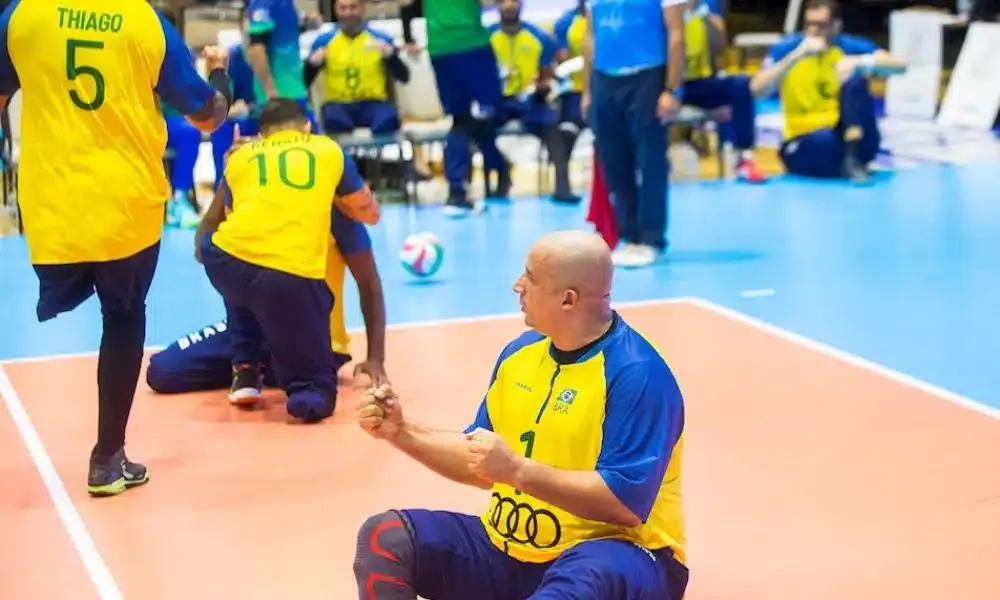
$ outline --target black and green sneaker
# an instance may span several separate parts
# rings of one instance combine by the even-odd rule
[[[125,454],[123,448],[109,458],[92,455],[88,480],[88,492],[91,496],[100,497],[119,495],[129,489],[147,483],[149,479],[146,467],[142,464],[129,461]]]

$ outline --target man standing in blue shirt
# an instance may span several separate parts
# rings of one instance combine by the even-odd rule
[[[667,122],[674,118],[681,107],[683,78],[685,67],[684,15],[687,0],[589,0],[582,104],[595,134],[595,145],[613,201],[621,241],[613,256],[615,265],[627,267],[649,266],[666,249],[668,167],[667,156]]]

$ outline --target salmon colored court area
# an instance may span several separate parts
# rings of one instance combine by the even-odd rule
[[[1000,591],[1000,422],[887,372],[850,361],[702,301],[660,302],[621,309],[623,316],[664,350],[683,388],[687,404],[687,441],[684,472],[692,580],[688,600],[931,600],[997,600]],[[141,389],[130,431],[129,451],[150,466],[151,484],[114,499],[92,500],[85,495],[86,457],[96,425],[93,356],[2,365],[17,398],[5,397],[7,406],[24,406],[72,502],[52,499],[34,463],[8,411],[0,411],[0,596],[6,600],[123,598],[132,599],[350,599],[356,597],[351,566],[356,528],[367,514],[392,507],[435,507],[478,512],[488,504],[488,494],[444,481],[383,444],[367,438],[351,419],[356,392],[347,381],[335,418],[319,426],[287,426],[278,392],[265,412],[244,413],[228,407],[223,393],[162,398]],[[410,417],[459,429],[471,421],[499,350],[524,327],[517,317],[394,328],[389,332],[389,371]]]

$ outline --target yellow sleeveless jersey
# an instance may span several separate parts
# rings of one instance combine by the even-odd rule
[[[388,82],[384,66],[381,43],[392,45],[392,39],[384,34],[366,28],[353,38],[348,36],[336,26],[333,30],[318,37],[313,44],[313,51],[326,47],[326,56],[323,68],[323,90],[325,102],[349,103],[361,101],[384,101],[388,99]]]
[[[238,148],[229,158],[225,167],[223,184],[231,198],[231,211],[213,235],[213,242],[227,253],[246,262],[310,279],[325,279],[334,197],[339,188],[345,169],[345,156],[339,145],[327,137],[292,131],[283,131]]]
[[[494,485],[490,507],[480,519],[494,545],[517,560],[534,563],[549,562],[580,542],[611,537],[630,541],[652,551],[669,549],[680,563],[685,563],[685,522],[681,489],[681,463],[683,450],[684,412],[680,390],[668,366],[655,348],[617,316],[610,332],[583,355],[567,365],[558,361],[549,339],[530,330],[509,344],[499,357],[490,387],[470,431],[477,427],[495,431],[514,449],[532,459],[560,469],[599,472],[612,493],[644,522],[633,528],[581,519],[558,507],[503,484]]]
[[[553,38],[539,28],[529,23],[522,23],[520,28],[516,33],[510,34],[503,31],[497,23],[489,28],[491,44],[497,59],[499,68],[504,78],[503,92],[504,96],[514,96],[522,94],[535,83],[541,68],[552,65],[557,47]]]
[[[879,49],[874,43],[864,38],[843,34],[834,37],[825,52],[798,60],[786,73],[779,86],[779,95],[785,122],[785,138],[790,139],[822,129],[834,128],[840,120],[840,82],[836,68],[839,61],[846,56],[873,53]],[[769,63],[778,62],[794,50],[803,39],[802,34],[793,34],[788,36],[771,49],[767,59]]]
[[[156,243],[160,238],[169,188],[163,161],[167,137],[160,100],[188,116],[201,110],[216,93],[196,72],[193,56],[175,29],[144,0],[65,0],[57,3],[44,0],[14,0],[0,19],[0,94],[7,95],[21,89],[22,120],[18,197],[31,257],[33,264],[62,264],[113,260],[130,256]]]

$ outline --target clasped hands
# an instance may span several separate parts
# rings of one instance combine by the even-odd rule
[[[517,487],[524,466],[528,463],[528,459],[513,451],[511,447],[500,435],[486,429],[478,428],[464,435],[460,443],[460,452],[471,474],[491,484],[500,483]],[[390,385],[385,384],[364,391],[357,405],[357,417],[359,426],[374,438],[394,442],[404,429],[406,424],[399,398]]]

